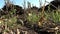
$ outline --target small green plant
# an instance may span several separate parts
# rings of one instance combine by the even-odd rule
[[[53,17],[51,18],[55,21],[53,22],[60,22],[60,12],[56,11],[56,13],[53,12],[51,16]]]
[[[16,24],[17,20],[17,18],[15,17],[10,18],[7,22],[8,27],[9,26],[13,26],[13,24]]]
[[[4,18],[5,19],[4,21],[6,22],[3,22],[7,24],[7,26],[11,27],[10,26],[13,26],[13,24],[17,22],[17,17],[13,15],[16,13],[16,9],[9,11],[9,14],[1,16],[1,18]],[[7,20],[6,20],[7,19]]]
[[[27,20],[33,24],[34,23],[38,22],[39,18],[39,15],[35,14],[37,13],[31,12],[33,13],[28,13],[27,18]]]
[[[57,23],[58,22],[60,22],[60,12],[56,10],[57,11],[53,11],[49,13],[47,12],[45,12],[45,18],[48,19],[52,19],[53,21]]]

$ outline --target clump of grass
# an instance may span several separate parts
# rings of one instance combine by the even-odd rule
[[[55,23],[60,22],[60,12],[56,10],[54,11],[49,12],[51,13],[45,12],[45,18],[48,20],[49,19],[54,21]]]
[[[36,13],[32,12],[30,13],[28,13],[27,18],[28,21],[32,23],[31,24],[38,22],[39,18],[40,18],[39,14],[37,15]]]
[[[14,10],[9,11],[9,14],[1,16],[1,19],[4,19],[4,23],[3,24],[5,24],[6,22],[7,26],[11,27],[9,26],[11,26],[15,23],[17,22],[17,17],[13,15],[16,13],[16,9],[12,9]]]

